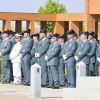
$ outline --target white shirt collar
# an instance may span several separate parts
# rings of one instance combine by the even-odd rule
[[[54,43],[52,44],[55,44],[57,43],[57,41]]]
[[[10,38],[6,38],[4,41],[8,40]]]
[[[31,37],[29,37],[25,40],[27,40]]]
[[[63,42],[60,44],[63,45],[65,43]]]
[[[83,41],[84,43],[87,39]]]
[[[46,37],[41,40],[43,41],[47,38]]]
[[[93,40],[90,40],[91,43]]]
[[[71,39],[68,41],[71,42],[73,40]]]

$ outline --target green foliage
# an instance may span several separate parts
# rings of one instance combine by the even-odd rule
[[[98,22],[98,32],[100,35],[100,22]]]
[[[65,5],[59,3],[58,1],[54,0],[47,0],[47,1],[44,6],[45,7],[40,6],[39,10],[38,8],[38,13],[43,13],[56,14],[62,14],[67,13],[67,11]],[[47,31],[50,32],[52,31],[52,22],[47,22],[47,26],[46,24],[47,28]]]

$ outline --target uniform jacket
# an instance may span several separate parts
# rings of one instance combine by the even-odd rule
[[[66,55],[67,59],[63,61],[65,62],[63,63],[71,62],[75,62],[75,58],[74,57],[77,47],[77,42],[73,39],[70,41],[66,41],[64,45],[63,51],[62,52],[62,56],[65,55]]]
[[[59,55],[61,48],[60,44],[57,42],[55,44],[51,44],[46,54],[46,56],[48,56],[47,66],[53,66],[51,65],[55,66],[58,66],[59,62]]]
[[[82,42],[82,40],[80,38],[76,40],[77,44],[77,49],[79,45],[80,46]]]
[[[95,55],[97,47],[97,43],[93,40],[89,43],[91,43],[91,49],[89,55],[90,59],[90,63],[95,63],[96,61],[96,57],[95,56],[97,55]]]
[[[20,53],[20,51],[22,47],[21,42],[19,42],[15,44],[10,54],[10,59],[12,63],[21,63],[21,59],[19,55]]]
[[[0,46],[0,50],[1,54],[4,58],[4,60],[10,60],[9,55],[12,47],[12,43],[10,39],[9,38],[7,39],[2,41]]]
[[[50,43],[49,39],[45,38],[44,42],[43,40],[41,40],[39,41],[38,50],[37,54],[38,53],[40,54],[40,58],[39,56],[38,61],[45,61],[45,55],[48,49],[49,49]]]
[[[21,55],[22,53],[22,60],[31,60],[31,55],[30,51],[32,48],[33,44],[33,40],[29,37],[28,39],[24,40],[24,43],[22,43],[22,48],[20,52]]]
[[[61,48],[59,56],[59,63],[64,63],[64,58],[63,60],[62,54],[64,46],[64,42],[61,46]]]
[[[89,64],[90,63],[90,59],[89,55],[91,47],[91,45],[89,41],[87,40],[81,44],[78,48],[76,52],[76,56],[78,57],[78,61],[81,61],[85,63],[85,64]]]
[[[35,57],[35,53],[37,53],[38,49],[38,47],[39,41],[37,41],[33,43],[33,48],[32,46],[31,55],[32,59],[31,62],[32,60],[35,64],[37,62],[37,58]]]
[[[16,43],[15,38],[13,36],[11,40],[12,44],[12,49],[13,47]]]
[[[100,65],[100,62],[98,62],[97,58],[100,58],[100,44],[97,44],[96,57],[96,61],[95,65]]]

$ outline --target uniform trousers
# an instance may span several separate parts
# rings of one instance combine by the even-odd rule
[[[21,81],[21,63],[13,63],[13,71],[14,83],[19,83],[20,85]]]
[[[75,71],[76,73],[75,67],[75,63],[73,62],[67,62],[69,63],[65,63],[66,69],[67,75],[68,73],[68,83],[70,87],[75,87],[75,81],[76,83],[75,79],[76,81],[75,74],[76,76]]]
[[[59,80],[59,84],[61,85],[65,85],[65,79],[64,72],[65,64],[64,63],[60,63],[58,67]]]

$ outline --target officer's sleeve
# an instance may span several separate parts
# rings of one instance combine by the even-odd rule
[[[96,52],[97,45],[98,44],[94,43],[91,48],[89,55],[90,57],[94,56]]]
[[[67,59],[74,55],[76,51],[77,47],[77,45],[76,41],[72,43],[72,45],[71,49],[66,55]]]
[[[35,49],[34,47],[31,51],[31,56],[34,57],[35,55]]]
[[[96,52],[97,58],[100,58],[100,44],[98,44],[97,51],[96,50],[97,54]]]
[[[7,54],[8,53],[10,53],[12,46],[12,42],[10,40],[7,45],[7,47],[8,48],[4,49],[5,50],[1,52],[1,56],[2,54],[3,56]]]
[[[91,48],[91,44],[89,43],[88,43],[84,46],[84,50],[81,52],[79,52],[81,53],[77,55],[77,56],[79,60],[85,56],[87,55],[87,52],[88,54]]]
[[[25,56],[29,51],[30,53],[30,49],[31,50],[33,45],[33,41],[31,39],[27,46],[24,52],[21,52],[23,58],[23,56]]]
[[[12,55],[13,59],[17,57],[18,56],[19,56],[21,48],[22,48],[22,45],[17,45],[17,48],[14,49],[17,51],[13,51]]]
[[[49,57],[48,55],[48,60],[52,59],[52,58],[60,52],[61,48],[61,46],[59,45],[55,47],[54,50],[55,51],[51,51],[53,52],[51,53]]]
[[[47,51],[48,50],[50,45],[50,41],[49,40],[45,43],[45,47],[44,45],[43,49],[39,50],[39,52],[40,56],[44,55]]]

